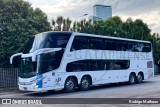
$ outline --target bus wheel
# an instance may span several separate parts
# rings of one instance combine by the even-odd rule
[[[85,76],[83,77],[82,77],[80,85],[80,90],[85,91],[89,90],[90,88],[91,82],[89,78],[87,77],[89,76]]]
[[[74,78],[72,77],[68,77],[65,82],[64,91],[68,93],[76,91],[75,90],[76,86],[76,82]]]
[[[136,80],[136,78],[135,74],[131,73],[129,77],[129,84],[131,85],[135,84]]]
[[[142,73],[138,73],[137,79],[137,83],[141,83],[143,80],[143,74]]]

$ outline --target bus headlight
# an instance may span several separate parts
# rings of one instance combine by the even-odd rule
[[[37,89],[38,87],[38,85],[36,85],[35,84],[34,89]]]

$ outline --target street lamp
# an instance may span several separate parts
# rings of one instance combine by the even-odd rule
[[[74,22],[75,22],[75,30],[77,33],[77,19],[88,15],[87,13],[86,13],[82,15],[77,17]]]

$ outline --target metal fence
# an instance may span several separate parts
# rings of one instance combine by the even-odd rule
[[[16,88],[17,86],[17,80],[18,76],[19,68],[0,68],[0,89],[5,89],[6,88],[7,89],[12,88]]]

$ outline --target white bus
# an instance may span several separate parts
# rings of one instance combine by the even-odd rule
[[[19,75],[18,82],[19,90],[28,91],[38,91],[57,90],[64,89],[65,92],[73,92],[78,87],[82,90],[89,90],[90,86],[102,84],[124,82],[129,82],[129,84],[141,83],[145,79],[147,79],[154,76],[154,71],[152,49],[151,43],[149,41],[145,41],[129,39],[114,37],[97,35],[80,33],[74,32],[44,32],[36,35],[29,40],[25,45],[23,52],[12,55],[10,59],[10,63],[14,63],[15,59],[20,56],[21,60],[21,67]]]

